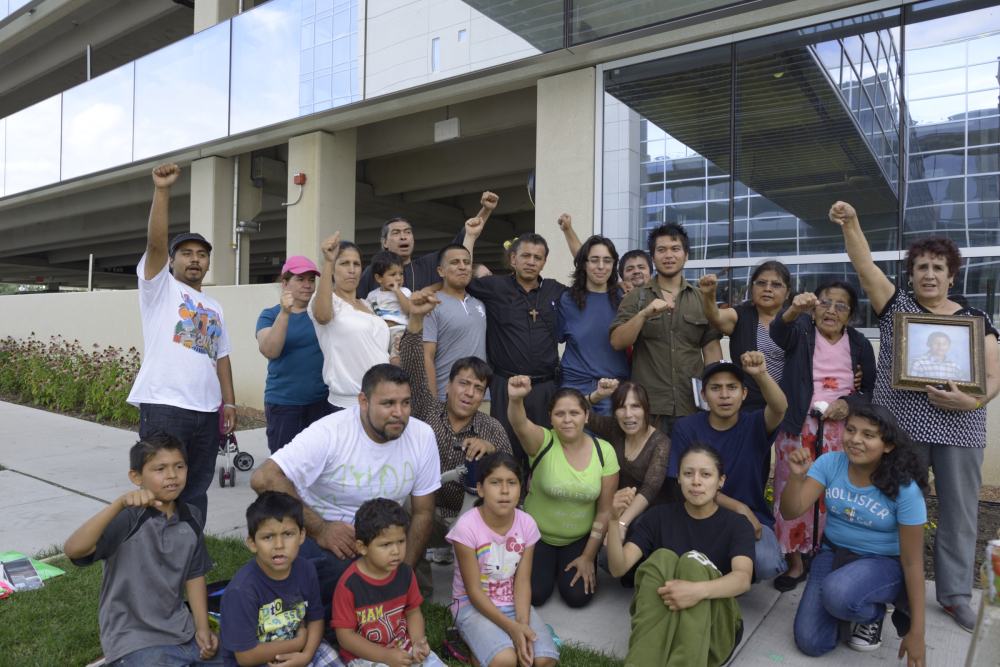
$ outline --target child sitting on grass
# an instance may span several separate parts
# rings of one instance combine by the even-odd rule
[[[509,453],[497,452],[485,457],[478,465],[476,507],[459,518],[445,538],[453,544],[457,558],[453,587],[453,614],[457,628],[473,653],[473,664],[479,667],[515,667],[519,664],[535,667],[553,667],[558,662],[559,652],[546,626],[531,604],[531,569],[534,546],[541,537],[534,519],[516,507],[520,494],[522,474],[521,467]]]
[[[248,528],[247,546],[257,556],[241,568],[228,585],[221,601],[223,657],[226,667],[247,667],[274,663],[286,667],[332,667],[343,664],[334,649],[323,640],[323,608],[316,569],[312,562],[296,556],[306,534],[303,528],[303,508],[299,500],[283,492],[268,491],[259,496],[248,508],[246,513]]]
[[[216,656],[220,640],[209,628],[205,574],[213,568],[200,528],[202,519],[196,508],[176,499],[186,486],[187,458],[184,443],[164,430],[156,427],[131,448],[129,479],[140,488],[124,494],[74,532],[64,545],[64,552],[76,566],[85,567],[103,559],[104,567],[99,606],[100,637],[106,663],[125,667],[144,665],[222,665],[222,659]],[[184,604],[182,590],[186,593],[191,611]]]
[[[387,250],[381,250],[373,256],[371,263],[371,272],[380,288],[372,290],[366,298],[374,313],[389,325],[390,335],[389,353],[393,356],[398,356],[394,349],[394,343],[402,334],[409,320],[411,291],[404,286],[403,260],[397,253]]]
[[[356,551],[362,556],[352,564],[341,577],[334,594],[331,626],[335,628],[341,655],[349,667],[401,667],[418,664],[428,667],[443,667],[443,662],[430,650],[425,634],[424,620],[420,608],[422,601],[413,569],[403,561],[406,550],[406,533],[409,521],[407,514],[399,504],[387,498],[376,498],[363,503],[355,515]]]

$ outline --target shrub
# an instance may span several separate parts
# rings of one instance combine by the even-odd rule
[[[98,348],[88,354],[78,341],[68,342],[54,335],[48,344],[38,341],[33,333],[26,341],[8,336],[0,342],[0,391],[17,394],[36,405],[42,405],[64,410],[75,409],[91,413],[95,418],[133,424],[139,423],[139,410],[125,402],[140,366],[140,356],[135,347],[124,353],[121,348],[109,347],[101,352]]]

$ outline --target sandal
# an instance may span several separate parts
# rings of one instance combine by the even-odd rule
[[[445,637],[442,641],[442,645],[438,650],[439,655],[454,659],[464,663],[471,663],[471,652],[462,639],[460,634],[455,626],[451,626],[445,630]]]

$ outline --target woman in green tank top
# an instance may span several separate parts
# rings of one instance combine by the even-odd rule
[[[530,421],[526,416],[523,399],[531,390],[530,378],[516,375],[508,381],[508,418],[529,460],[529,491],[523,508],[537,523],[542,539],[536,544],[531,577],[533,606],[544,604],[557,585],[564,601],[571,607],[584,607],[593,597],[596,584],[595,560],[609,526],[612,499],[617,488],[619,465],[611,444],[583,432],[587,416],[587,401],[578,390],[569,388],[560,389],[551,399],[548,406],[552,428],[546,429]]]

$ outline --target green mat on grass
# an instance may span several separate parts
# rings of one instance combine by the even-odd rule
[[[30,561],[41,579],[44,580],[65,574],[63,570],[31,558]],[[25,558],[26,555],[16,551],[0,552],[0,563]]]

